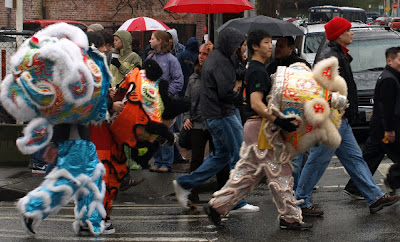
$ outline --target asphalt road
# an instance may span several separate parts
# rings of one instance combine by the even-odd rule
[[[305,218],[306,222],[314,223],[314,227],[309,231],[287,231],[279,229],[277,220],[278,214],[265,183],[261,183],[246,199],[250,203],[260,206],[260,212],[251,214],[233,214],[223,220],[224,227],[218,229],[211,225],[205,214],[193,215],[184,215],[174,199],[171,181],[182,173],[159,174],[141,170],[140,174],[147,176],[147,181],[139,187],[135,187],[120,195],[116,201],[112,216],[113,224],[116,229],[116,234],[94,237],[79,237],[74,234],[72,228],[72,223],[74,219],[72,204],[62,209],[58,214],[50,216],[39,225],[35,239],[25,234],[16,211],[14,202],[0,202],[0,241],[146,241],[323,241],[400,241],[400,233],[398,229],[398,219],[400,215],[400,205],[396,204],[373,215],[369,214],[368,207],[364,201],[353,200],[341,191],[348,180],[348,176],[339,162],[334,158],[313,195],[313,204],[325,210],[325,217],[311,218]],[[374,177],[377,183],[382,185],[382,179],[391,162],[385,160]],[[205,202],[212,196],[209,188],[213,186],[212,182],[204,188],[205,192],[201,196],[201,200]]]

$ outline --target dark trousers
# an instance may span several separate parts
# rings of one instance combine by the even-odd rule
[[[400,163],[400,151],[399,142],[389,144],[385,144],[376,137],[371,135],[367,140],[364,147],[363,152],[363,157],[367,164],[372,174],[373,175],[377,169],[386,154],[395,164]],[[344,190],[354,193],[360,193],[359,191],[351,179],[350,179]],[[400,167],[396,166],[392,170],[391,180],[395,180],[396,176],[399,184],[400,182]],[[396,136],[396,139],[400,138]],[[389,170],[389,174],[391,173]]]
[[[212,137],[208,130],[196,129],[192,129],[191,139],[192,149],[192,156],[189,173],[195,170],[203,163],[205,150],[207,142],[208,140],[210,149],[212,152],[213,148]],[[229,178],[230,167],[228,165],[216,175],[218,187],[218,191],[224,186],[226,182]],[[198,195],[200,191],[199,192],[199,187],[196,187],[191,190],[191,194],[189,196],[189,200],[194,203],[198,203],[199,199]]]

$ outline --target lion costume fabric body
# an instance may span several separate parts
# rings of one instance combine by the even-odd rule
[[[106,184],[106,193],[104,201],[104,205],[109,216],[112,208],[112,204],[117,194],[123,180],[127,177],[130,168],[127,163],[127,159],[124,148],[127,146],[131,148],[131,157],[137,162],[148,162],[151,158],[159,145],[165,144],[172,145],[174,141],[174,135],[170,132],[168,127],[172,125],[174,121],[173,118],[180,113],[187,111],[189,107],[189,103],[183,100],[179,100],[171,99],[168,94],[168,82],[161,79],[162,71],[158,64],[152,60],[147,60],[144,64],[144,70],[140,70],[136,68],[130,72],[119,86],[113,101],[123,101],[125,105],[124,109],[119,113],[114,113],[111,117],[109,124],[105,124],[91,127],[91,135],[92,139],[96,145],[98,154],[106,169],[106,175],[103,177]]]
[[[99,121],[105,118],[107,106],[106,100],[111,79],[105,56],[96,49],[89,47],[86,34],[77,27],[63,23],[58,23],[50,26],[40,31],[24,42],[17,52],[11,59],[12,71],[1,84],[1,100],[5,109],[17,119],[24,121],[30,121],[23,131],[24,137],[17,139],[17,145],[20,151],[25,154],[31,154],[48,145],[53,135],[53,126],[60,124],[70,127],[71,132],[78,130],[76,125],[86,125],[92,121]],[[68,134],[65,140],[57,141],[58,149],[57,167],[47,176],[42,184],[19,201],[17,206],[22,215],[26,218],[33,219],[34,226],[49,215],[58,212],[60,208],[75,198],[75,216],[74,229],[77,234],[82,226],[88,226],[92,234],[101,234],[104,228],[105,211],[102,203],[104,198],[105,188],[102,178],[104,171],[104,165],[98,162],[94,144],[78,135],[78,139],[69,139]]]

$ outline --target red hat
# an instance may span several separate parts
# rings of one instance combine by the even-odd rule
[[[343,18],[339,17],[334,17],[334,18],[324,25],[326,36],[328,40],[333,40],[337,39],[340,35],[346,31],[351,28],[351,23],[347,20]]]

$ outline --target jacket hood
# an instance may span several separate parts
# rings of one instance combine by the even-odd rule
[[[186,46],[186,49],[190,50],[197,53],[199,50],[199,46],[200,44],[196,37],[191,37],[187,42],[185,48]]]
[[[123,45],[123,49],[121,50],[120,51],[120,56],[123,57],[132,52],[131,48],[132,40],[132,36],[130,32],[123,30],[121,30],[116,32],[112,35],[119,37],[122,41]]]
[[[167,30],[167,33],[171,34],[171,35],[173,39],[173,49],[175,49],[175,47],[178,43],[179,42],[178,35],[176,29],[169,29],[171,30]]]
[[[235,28],[231,27],[227,27],[221,31],[218,37],[216,48],[220,50],[225,56],[229,58],[233,53],[234,50],[245,41],[245,35]]]

